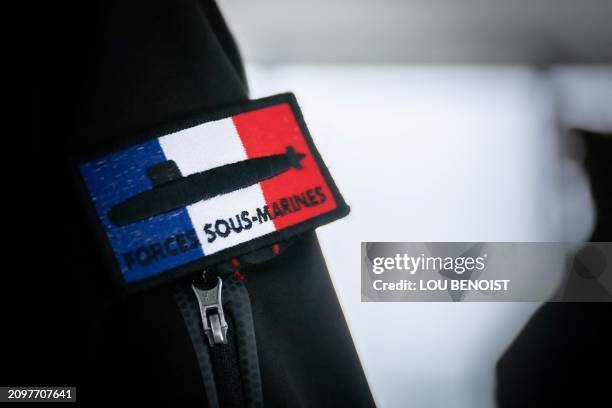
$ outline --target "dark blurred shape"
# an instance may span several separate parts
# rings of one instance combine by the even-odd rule
[[[612,303],[548,303],[538,310],[498,363],[497,370],[498,382],[497,395],[499,407],[552,406],[609,406],[611,402],[609,389],[612,370]],[[586,146],[585,167],[589,176],[597,214],[597,222],[591,238],[591,242],[612,241],[612,185],[610,178],[612,167],[612,134],[602,134],[586,131],[580,131]]]
[[[586,155],[584,164],[590,179],[592,193],[596,208],[596,225],[590,240],[593,242],[607,242],[612,241],[612,182],[611,178],[612,174],[612,133],[605,134],[582,130],[580,133],[586,145]]]

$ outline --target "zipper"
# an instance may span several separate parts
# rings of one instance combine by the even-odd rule
[[[212,288],[207,282],[206,275],[206,271],[202,271],[202,283],[197,282],[193,282],[191,286],[198,302],[201,316],[204,333],[208,340],[210,347],[214,347],[217,344],[227,344],[227,334],[228,326],[222,304],[222,288],[223,282],[221,278],[217,276]]]
[[[210,408],[240,407],[257,408],[263,407],[263,390],[259,365],[255,332],[255,325],[248,290],[244,283],[245,275],[239,272],[241,267],[263,263],[277,256],[293,244],[293,240],[278,242],[270,247],[255,251],[219,264],[210,269],[203,271],[190,282],[179,282],[175,292],[176,301],[185,323],[201,373],[204,391]]]
[[[253,320],[248,291],[242,280],[233,275],[223,274],[216,269],[204,271],[188,282],[179,285],[175,294],[176,300],[187,327],[202,376],[204,389],[210,408],[230,408],[259,407],[263,406],[263,399]]]
[[[204,270],[199,277],[193,280],[191,287],[198,304],[202,330],[208,344],[208,350],[216,387],[218,401],[220,408],[242,408],[246,407],[238,357],[238,352],[235,347],[234,333],[230,331],[228,335],[229,326],[222,303],[223,280],[215,273]]]

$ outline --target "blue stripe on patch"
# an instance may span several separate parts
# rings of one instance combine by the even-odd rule
[[[202,257],[204,253],[195,233],[193,225],[186,209],[175,210],[146,220],[123,226],[116,226],[108,219],[107,212],[112,206],[153,186],[147,175],[147,167],[167,160],[157,139],[145,143],[131,147],[84,164],[80,169],[99,217],[103,225],[124,278],[126,282],[135,282]]]

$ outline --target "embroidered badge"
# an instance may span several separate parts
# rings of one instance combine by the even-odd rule
[[[312,142],[293,94],[284,94],[254,101],[216,113],[177,124],[170,129],[141,137],[131,145],[86,161],[79,165],[79,171],[122,284],[132,284],[194,271],[207,265],[269,245],[344,216],[348,210]]]

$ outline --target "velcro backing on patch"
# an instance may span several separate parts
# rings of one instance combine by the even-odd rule
[[[144,286],[185,274],[294,236],[346,215],[348,209],[313,144],[293,94],[283,94],[254,101],[195,118],[135,138],[129,143],[80,162],[78,168],[92,211],[120,284],[130,288]]]

